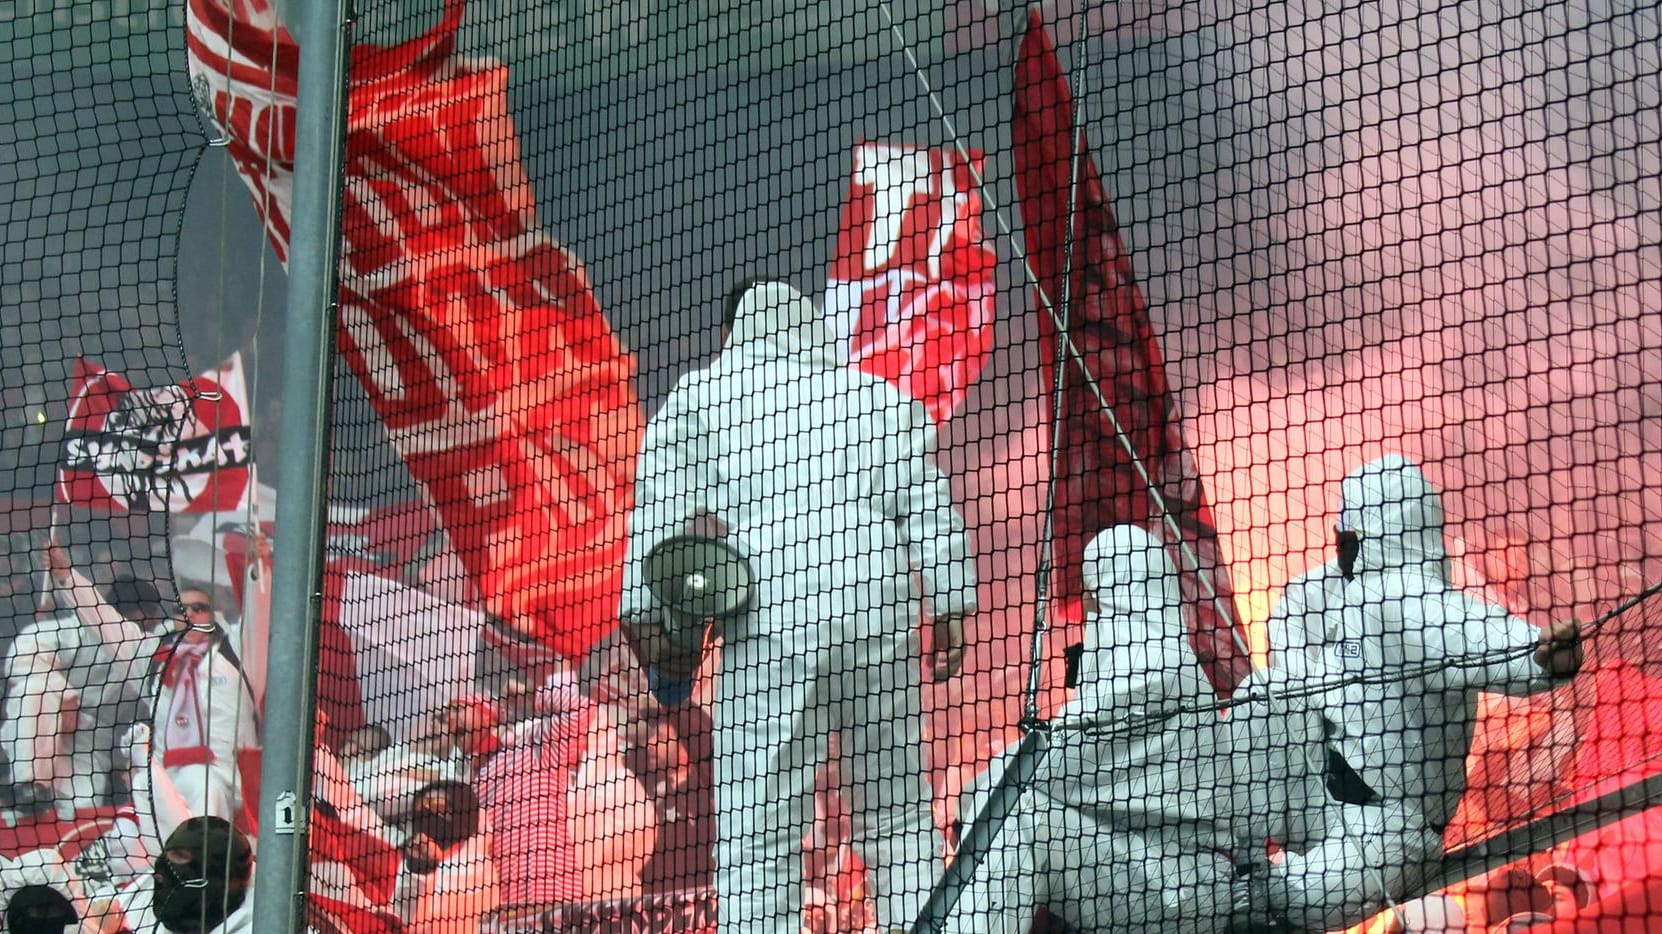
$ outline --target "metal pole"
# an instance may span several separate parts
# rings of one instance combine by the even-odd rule
[[[329,442],[329,403],[334,370],[348,38],[346,0],[288,0],[282,12],[300,47],[297,127],[282,386],[284,405],[277,469],[279,489],[265,711],[253,925],[255,934],[298,934],[306,928],[305,897],[309,881],[307,817],[310,809],[316,681],[317,634],[322,602],[321,571]]]
[[[1032,783],[1039,766],[1049,750],[1050,731],[1041,728],[1029,730],[1021,739],[1008,764],[979,813],[968,827],[951,863],[935,884],[923,909],[908,934],[936,934],[944,930],[962,893],[970,884],[995,842],[1006,821],[1012,817]]]

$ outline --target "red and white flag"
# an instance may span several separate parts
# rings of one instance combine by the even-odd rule
[[[862,141],[855,149],[850,183],[823,310],[838,335],[846,360],[866,372],[884,378],[924,404],[937,423],[946,420],[961,406],[969,385],[980,375],[991,348],[994,313],[993,273],[997,257],[982,235],[979,152],[971,152],[969,162],[952,150]]]
[[[343,198],[340,349],[413,475],[435,506],[469,582],[492,614],[571,657],[581,656],[614,622],[626,545],[625,529],[643,420],[633,387],[634,359],[609,328],[581,262],[541,230],[506,99],[507,70],[494,62],[454,54],[463,3],[447,0],[443,20],[416,40],[390,47],[353,46]],[[286,257],[293,172],[297,46],[266,0],[188,0],[186,49],[198,103],[218,124],[279,256]]]
[[[253,452],[245,385],[240,354],[234,355],[219,368],[179,384],[135,390],[125,377],[84,359],[74,364],[62,462],[55,497],[58,503],[111,511],[150,510],[193,513],[240,510],[247,505]]]
[[[1073,119],[1072,96],[1038,10],[1034,10],[1020,48],[1015,77],[1012,141],[1025,241],[1032,266],[1051,308],[1040,302],[1040,331],[1048,375],[1062,365],[1059,438],[1054,457],[1054,597],[1068,599],[1080,595],[1083,551],[1095,534],[1115,524],[1134,523],[1163,538],[1178,570],[1196,653],[1218,691],[1226,697],[1251,669],[1243,635],[1236,621],[1229,572],[1219,553],[1215,525],[1198,470],[1184,443],[1176,403],[1167,381],[1160,342],[1101,179]],[[1063,319],[1080,360],[1056,360],[1058,321]]]

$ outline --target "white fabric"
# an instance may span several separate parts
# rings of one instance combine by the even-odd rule
[[[0,855],[0,914],[2,914],[14,895],[26,886],[45,886],[53,889],[68,900],[78,916],[86,917],[88,901],[80,885],[76,883],[71,872],[55,849],[42,848],[23,852],[13,860]]]
[[[1318,674],[1330,679],[1369,679],[1341,686],[1323,696],[1332,746],[1381,800],[1370,806],[1330,805],[1326,838],[1303,854],[1293,854],[1272,871],[1271,901],[1297,925],[1319,930],[1357,922],[1412,885],[1420,862],[1442,856],[1441,829],[1453,815],[1465,786],[1464,768],[1481,690],[1525,695],[1553,685],[1531,656],[1539,635],[1530,623],[1459,593],[1451,586],[1440,496],[1418,467],[1398,455],[1365,464],[1342,481],[1341,527],[1360,535],[1354,578],[1302,634],[1324,665]]]
[[[1236,856],[1268,835],[1280,837],[1320,794],[1314,771],[1321,734],[1316,716],[1264,701],[1234,708],[1227,719],[1205,708],[1216,698],[1189,645],[1175,569],[1157,538],[1133,526],[1117,526],[1098,535],[1085,550],[1084,580],[1100,609],[1087,625],[1078,696],[1061,710],[1056,723],[1095,719],[1107,727],[1099,732],[1057,729],[1029,793],[1003,827],[948,923],[952,933],[1026,931],[1037,905],[1045,905],[1081,931],[1219,931],[1227,924]],[[1243,690],[1263,690],[1265,683],[1252,680]]]
[[[97,635],[86,632],[76,615],[68,612],[41,617],[17,634],[5,659],[6,697],[0,737],[10,764],[12,784],[39,782],[52,788],[59,800],[75,802],[78,807],[113,803],[121,789],[113,777],[125,767],[117,754],[117,737],[141,717],[140,682],[117,679],[117,656]],[[91,585],[77,576],[77,586],[59,595],[63,604],[78,604],[83,600],[102,600]]]
[[[401,864],[395,885],[394,908],[405,923],[405,934],[454,934],[478,931],[481,918],[500,904],[496,872],[489,855],[489,842],[486,834],[475,834],[444,857],[435,871],[425,875],[413,874]]]
[[[1291,665],[1300,665],[1299,671],[1320,671],[1324,665],[1323,652],[1328,636],[1326,630],[1327,609],[1342,607],[1345,582],[1337,561],[1329,561],[1288,582],[1266,621],[1267,649],[1267,667],[1287,671]]]
[[[948,934],[1028,934],[1040,906],[1065,919],[1073,930],[1094,934],[1159,931],[1163,934],[1219,934],[1228,922],[1233,865],[1225,854],[1197,849],[1158,831],[1139,834],[1111,829],[1082,811],[1054,806],[1047,798],[1027,796],[1000,829],[982,863],[946,921]]]
[[[416,794],[424,787],[438,781],[468,781],[471,776],[464,757],[445,757],[421,751],[411,744],[395,744],[370,757],[358,757],[341,762],[342,769],[363,801],[384,821],[395,824],[404,822],[411,812]]]
[[[135,934],[172,934],[156,917],[153,909],[154,895],[152,872],[140,876],[132,885],[118,893],[113,900],[115,905],[122,913],[124,920],[123,930]],[[242,903],[217,925],[205,934],[247,934],[253,930],[254,877],[257,869],[250,877]]]
[[[800,921],[800,842],[810,826],[813,771],[831,731],[839,729],[855,814],[855,844],[874,873],[879,927],[907,927],[921,906],[936,868],[929,792],[923,778],[918,687],[920,598],[935,615],[973,611],[975,578],[961,519],[933,459],[934,430],[924,408],[884,381],[840,364],[831,333],[810,301],[783,283],[766,283],[743,296],[725,351],[710,367],[683,377],[648,426],[640,463],[622,609],[627,613],[651,606],[639,568],[644,555],[702,510],[719,517],[756,572],[757,594],[749,614],[725,624],[714,714],[718,821],[717,878],[722,932],[798,932]]]
[[[171,665],[181,676],[171,685],[160,670],[155,671],[148,694],[155,698],[156,724],[152,739],[152,791],[159,839],[166,840],[181,821],[192,816],[217,816],[235,823],[242,804],[238,751],[258,747],[254,702],[238,666],[211,644],[180,642]],[[168,765],[170,751],[204,746],[211,757],[210,762]]]
[[[1284,863],[1269,869],[1269,899],[1272,906],[1284,913],[1289,926],[1296,931],[1326,931],[1343,929],[1384,910],[1404,893],[1419,886],[1424,878],[1423,868],[1443,856],[1442,833],[1428,826],[1423,813],[1412,801],[1394,800],[1378,806],[1355,806],[1333,802],[1327,808],[1328,837],[1302,854],[1289,854]]]

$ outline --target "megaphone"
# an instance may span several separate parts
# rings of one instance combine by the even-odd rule
[[[733,617],[748,609],[754,597],[756,574],[747,559],[724,540],[694,535],[680,535],[666,539],[651,550],[643,559],[643,580],[660,611],[659,616],[664,635],[672,650],[678,653],[696,653],[702,649],[706,633],[713,624]]]

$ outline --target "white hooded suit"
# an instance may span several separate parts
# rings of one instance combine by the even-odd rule
[[[719,921],[722,932],[797,934],[802,909],[800,843],[811,824],[813,775],[831,733],[838,730],[858,849],[873,872],[879,927],[908,927],[920,909],[937,869],[929,790],[925,784],[920,735],[920,597],[934,616],[972,612],[975,582],[962,522],[932,458],[934,431],[924,409],[882,380],[842,365],[833,336],[811,301],[783,283],[761,283],[741,297],[727,345],[713,365],[683,377],[648,426],[635,489],[637,499],[621,611],[647,610],[653,604],[640,575],[642,557],[702,511],[718,517],[755,570],[758,588],[749,612],[723,624],[714,717]]]
[[[1055,722],[1099,721],[1106,730],[1057,729],[1032,787],[1001,831],[969,887],[959,899],[947,929],[955,933],[1025,934],[1040,904],[1084,932],[1126,931],[1222,932],[1230,921],[1236,864],[1268,836],[1287,837],[1290,819],[1302,814],[1320,794],[1312,765],[1320,737],[1318,717],[1265,702],[1235,706],[1226,719],[1210,708],[1217,698],[1190,647],[1176,572],[1158,538],[1134,526],[1117,526],[1097,535],[1085,552],[1084,581],[1101,609],[1088,623],[1077,698],[1065,706]]]
[[[1301,617],[1306,623],[1289,638],[1314,649],[1329,679],[1370,679],[1343,685],[1324,696],[1330,745],[1372,794],[1367,804],[1331,804],[1325,840],[1301,855],[1293,854],[1273,874],[1268,900],[1296,929],[1327,930],[1359,922],[1419,883],[1425,862],[1441,858],[1443,830],[1465,789],[1464,768],[1481,690],[1526,695],[1556,684],[1532,659],[1540,634],[1530,623],[1458,592],[1451,586],[1440,495],[1416,465],[1394,454],[1367,464],[1343,479],[1341,528],[1358,533],[1360,546],[1352,580],[1344,584],[1341,605]]]

